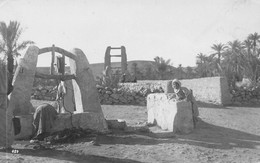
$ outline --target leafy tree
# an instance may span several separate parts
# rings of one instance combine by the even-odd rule
[[[195,75],[193,71],[192,67],[188,66],[187,68],[187,72],[186,72],[188,80],[189,79],[191,79],[195,77]]]
[[[185,72],[183,70],[182,64],[179,64],[177,68],[177,71],[175,75],[175,78],[180,79],[186,78],[185,77]]]
[[[20,26],[20,23],[16,21],[10,21],[9,25],[8,25],[4,22],[0,22],[0,52],[4,53],[4,58],[5,60],[7,56],[7,63],[8,71],[10,75],[11,81],[12,81],[14,69],[14,58],[17,58],[21,54],[18,52],[26,48],[29,44],[33,44],[35,42],[31,41],[28,41],[18,42],[23,30]]]
[[[142,75],[143,75],[139,69],[138,66],[138,64],[134,62],[131,67],[131,72],[133,72],[133,77],[131,74],[131,78],[136,77],[138,79],[142,79],[143,78]]]
[[[151,65],[145,65],[144,72],[143,71],[144,76],[143,74],[144,78],[144,79],[149,80],[155,80],[156,79],[156,75],[153,70]]]

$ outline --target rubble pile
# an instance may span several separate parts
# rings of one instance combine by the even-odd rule
[[[109,105],[113,104],[122,105],[138,105],[145,106],[146,104],[146,98],[148,94],[153,93],[161,93],[164,91],[161,89],[152,89],[141,87],[138,88],[140,89],[134,89],[128,88],[128,89],[124,87],[111,89],[112,88],[107,87],[103,87],[98,85],[97,87],[101,104],[105,104]]]
[[[113,88],[97,85],[97,89],[99,94],[100,103],[103,105],[113,105],[111,104],[118,105],[138,105],[145,106],[146,104],[146,98],[148,94],[153,93],[160,93],[164,92],[162,88],[153,88],[151,89],[147,87],[141,87],[139,86],[134,88],[133,89],[134,85],[128,88],[126,87]],[[57,91],[57,87],[55,84],[51,84],[39,83],[40,84],[34,86],[32,90],[31,98],[34,99],[41,100],[54,101],[56,98]]]

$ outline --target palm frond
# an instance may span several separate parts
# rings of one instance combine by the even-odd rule
[[[13,42],[13,47],[16,48],[18,40],[19,39],[21,34],[22,34],[22,29],[20,29],[18,30]]]
[[[0,34],[4,42],[7,42],[7,26],[5,22],[0,22]]]
[[[17,46],[14,50],[15,52],[21,50],[25,49],[28,45],[34,44],[34,42],[32,41],[26,41],[22,42],[22,43],[17,45]]]
[[[19,23],[16,21],[10,21],[8,28],[8,32],[11,32],[9,33],[10,37],[9,35],[10,39],[10,43],[11,42],[13,43],[16,39],[17,36],[20,37],[21,30],[20,27],[20,23]]]

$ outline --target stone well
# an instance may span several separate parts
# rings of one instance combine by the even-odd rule
[[[70,66],[71,74],[76,76],[70,84],[71,88],[73,85],[74,95],[70,92],[68,98],[64,98],[66,107],[70,112],[74,111],[74,107],[77,110],[72,114],[68,113],[64,113],[59,114],[53,125],[52,132],[59,131],[68,128],[75,127],[79,127],[83,129],[90,129],[95,130],[99,132],[104,132],[108,131],[108,127],[102,111],[97,90],[96,85],[93,74],[86,56],[81,49],[76,48],[69,52],[57,47],[49,47],[40,49],[35,46],[30,46],[19,64],[14,76],[14,89],[10,97],[10,101],[9,110],[13,110],[15,115],[20,119],[21,127],[21,132],[14,138],[19,139],[25,139],[30,138],[33,132],[33,127],[32,125],[33,117],[32,113],[34,109],[30,101],[31,99],[31,92],[36,72],[37,59],[39,54],[55,51],[61,54],[70,58]],[[75,104],[73,104],[73,98],[74,98]],[[67,106],[66,103],[72,104]]]
[[[191,102],[183,101],[176,101],[173,93],[156,93],[154,94],[149,94],[147,98],[148,121],[148,123],[151,123],[156,124],[164,130],[187,134],[191,132],[194,128],[192,109],[192,107]]]

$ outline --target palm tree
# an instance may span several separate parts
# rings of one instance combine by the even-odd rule
[[[213,64],[214,66],[214,61],[212,56],[207,56],[201,53],[200,53],[196,55],[197,60],[196,62],[197,66],[196,70],[198,73],[200,78],[201,77],[205,77],[214,76],[214,73],[215,75]]]
[[[227,47],[228,46],[223,45],[225,44],[220,43],[218,44],[213,44],[213,46],[211,48],[216,51],[216,52],[212,54],[213,58],[217,53],[218,57],[218,61],[217,59],[218,63],[219,64],[220,64],[221,58],[223,53]]]
[[[4,22],[0,22],[0,52],[4,52],[4,56],[5,60],[7,56],[7,63],[8,71],[10,75],[10,82],[12,82],[13,75],[14,69],[14,58],[16,58],[21,55],[20,54],[19,51],[25,49],[29,44],[33,44],[35,42],[31,41],[24,41],[20,43],[18,43],[18,41],[23,31],[21,27],[20,29],[20,23],[16,21],[10,21],[9,25],[5,25],[7,24]]]
[[[228,42],[228,48],[226,53],[224,57],[225,57],[225,62],[224,64],[226,72],[226,73],[230,74],[227,76],[230,76],[231,75],[233,79],[239,80],[242,78],[245,73],[248,66],[247,58],[243,52],[244,47],[242,43],[238,40],[234,40],[233,42]]]
[[[203,62],[204,62],[206,57],[203,53],[199,53],[199,55],[198,53],[196,57],[197,59],[196,63],[199,64],[203,64]]]
[[[247,40],[244,40],[243,44],[244,46],[247,50],[247,53],[250,57],[251,53],[252,45],[252,41],[249,39],[245,39]]]
[[[214,51],[215,49],[215,53],[211,54],[212,58],[213,57],[216,55],[218,56],[216,62],[216,67],[218,71],[219,75],[222,71],[221,64],[221,58],[223,54],[224,53],[226,48],[227,48],[224,44],[220,43],[218,44],[213,44],[213,46],[211,47]]]
[[[158,57],[158,56],[154,58],[155,63],[158,74],[159,72],[160,79],[164,79],[164,75],[166,72],[169,66],[171,61],[170,59],[166,60],[161,57]]]
[[[199,75],[199,77],[206,77],[206,75],[205,71],[203,67],[205,67],[202,65],[204,65],[206,61],[205,62],[206,57],[207,56],[202,53],[198,53],[200,54],[197,54],[196,58],[196,62],[197,66],[196,70]]]
[[[257,42],[260,42],[260,34],[259,36],[257,32],[253,33],[255,34],[251,34],[247,37],[249,38],[247,39],[252,41],[253,51],[253,55],[256,55],[256,52]]]

